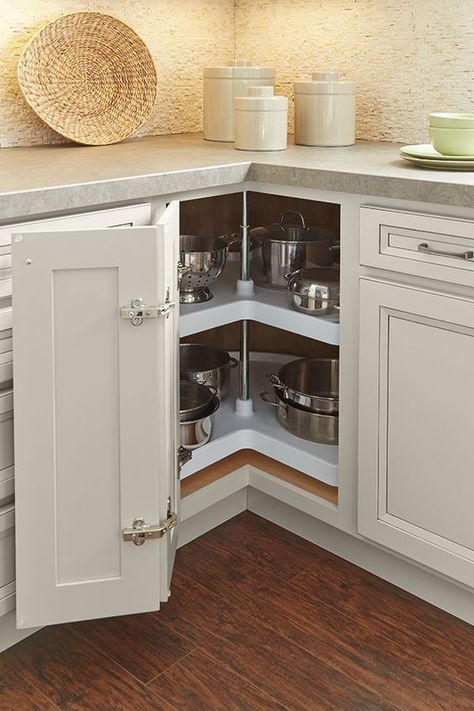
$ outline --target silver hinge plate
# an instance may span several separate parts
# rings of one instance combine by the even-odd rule
[[[153,306],[145,305],[142,298],[138,297],[131,300],[131,306],[127,307],[122,307],[120,310],[120,318],[131,321],[132,325],[137,326],[141,325],[145,319],[157,319],[161,317],[167,317],[175,306],[175,302],[167,302],[159,306]]]
[[[174,513],[170,513],[166,520],[160,524],[154,525],[146,524],[143,517],[138,517],[134,520],[131,528],[124,528],[122,532],[124,541],[128,542],[130,541],[138,546],[143,545],[146,540],[154,538],[160,538],[167,534],[166,533],[177,525],[177,515]]]

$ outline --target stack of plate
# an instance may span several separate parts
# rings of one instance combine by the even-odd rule
[[[466,156],[459,156],[444,155],[435,150],[431,144],[424,144],[420,145],[412,145],[406,146],[400,149],[400,156],[404,159],[414,164],[422,167],[443,170],[474,170],[474,155]]]

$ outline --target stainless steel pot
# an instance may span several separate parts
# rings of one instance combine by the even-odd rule
[[[236,235],[211,237],[198,235],[180,235],[180,262],[178,267],[180,298],[180,303],[199,303],[207,301],[214,297],[208,286],[220,276],[225,265],[229,246],[238,239]]]
[[[186,381],[181,381],[180,386],[180,438],[181,446],[188,450],[192,450],[204,445],[209,441],[212,431],[212,421],[211,417],[219,407],[220,403],[219,398],[203,385]],[[209,399],[203,407],[204,393],[201,398],[199,390],[207,391]],[[196,401],[195,393],[199,393],[199,396]]]
[[[180,380],[180,422],[194,421],[209,414],[207,411],[210,407],[213,400],[214,393],[208,388],[203,385],[185,380]]]
[[[292,361],[286,364],[276,373],[267,376],[274,387],[275,394],[279,399],[312,412],[333,415],[338,413],[339,397],[339,359],[306,358]]]
[[[285,402],[278,398],[274,393],[266,392],[262,392],[259,397],[268,404],[276,408],[276,412],[278,420],[285,429],[292,434],[300,438],[317,443],[334,445],[338,444],[338,423],[339,419],[337,415],[329,415],[311,412]]]
[[[322,316],[339,311],[339,296],[340,292],[339,277],[339,269],[335,267],[314,267],[299,270],[289,275],[287,285],[289,306],[298,311],[309,315]]]
[[[184,380],[195,382],[206,386],[212,388],[221,401],[228,395],[228,389],[230,374],[230,369],[238,365],[238,360],[230,356],[228,352],[222,349],[200,344],[180,344],[180,377]]]
[[[290,210],[282,213],[278,222],[272,225],[250,229],[251,244],[250,263],[251,277],[258,286],[272,289],[285,290],[287,286],[287,275],[301,269],[316,266],[331,266],[334,261],[334,250],[338,248],[334,240],[334,234],[327,229],[307,227],[301,212]],[[290,215],[296,215],[299,224],[286,224],[286,218]]]

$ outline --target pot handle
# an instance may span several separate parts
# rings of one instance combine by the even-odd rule
[[[240,234],[238,233],[233,233],[229,235],[221,235],[221,238],[226,242],[226,246],[229,247],[234,244],[238,242],[240,242]]]
[[[273,385],[278,388],[283,389],[284,387],[283,383],[282,383],[279,378],[277,374],[271,373],[266,376],[269,382]]]
[[[229,355],[230,367],[233,368],[234,368],[238,366],[239,364],[239,360],[234,357],[230,356]]]
[[[328,248],[330,252],[340,251],[340,241],[338,240],[336,241],[334,241]]]
[[[285,219],[288,215],[296,215],[299,217],[303,229],[306,229],[306,226],[305,221],[303,216],[300,211],[294,210],[287,210],[283,212],[280,215],[278,223],[279,226],[283,226]]]
[[[192,267],[184,265],[179,260],[177,264],[178,277],[179,277],[192,271]]]
[[[267,391],[264,391],[258,394],[261,400],[267,404],[268,404],[275,407],[279,407],[280,403],[280,402],[276,396],[272,393]]]

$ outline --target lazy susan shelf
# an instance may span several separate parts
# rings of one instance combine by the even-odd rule
[[[229,260],[221,276],[210,288],[214,295],[210,301],[200,304],[180,305],[180,333],[182,337],[241,320],[252,320],[334,345],[339,345],[339,325],[337,316],[320,318],[301,313],[288,308],[286,292],[255,288],[255,296],[239,296],[236,292],[236,285],[239,275],[239,265],[237,261]]]
[[[231,372],[230,394],[213,417],[213,429],[210,441],[205,445],[193,451],[193,458],[183,467],[181,475],[182,479],[242,449],[253,449],[332,486],[338,486],[338,447],[310,442],[288,433],[279,423],[276,417],[275,408],[262,402],[259,397],[259,392],[272,389],[265,375],[279,369],[283,364],[294,357],[251,353],[250,384],[254,407],[254,414],[248,417],[236,415],[234,411],[235,399],[238,393],[238,368]]]

